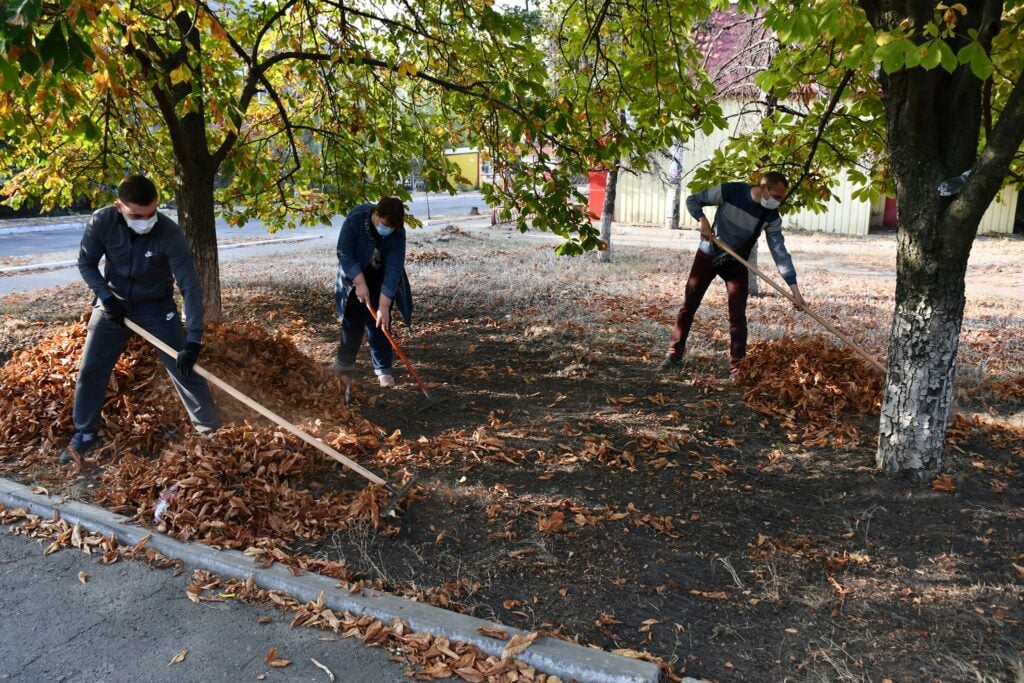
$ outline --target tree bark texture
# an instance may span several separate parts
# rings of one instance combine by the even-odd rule
[[[879,429],[878,466],[890,474],[901,474],[922,482],[930,479],[941,469],[947,425],[950,415],[958,346],[965,300],[964,279],[969,249],[954,250],[935,227],[943,223],[938,211],[913,211],[915,218],[901,222],[897,263],[897,288]],[[916,203],[906,196],[903,203],[912,207]],[[930,197],[917,202],[936,204]]]
[[[179,173],[178,177],[177,196],[178,219],[194,258],[196,268],[203,290],[203,296],[205,319],[209,321],[220,320],[222,311],[219,272],[219,262],[216,236],[213,180]]]
[[[216,232],[214,194],[214,180],[217,168],[215,159],[210,155],[207,147],[205,122],[201,112],[192,112],[179,119],[174,140],[178,162],[176,189],[179,222],[192,252],[199,278],[203,288],[205,319],[213,321],[220,320],[222,312]]]
[[[982,83],[963,65],[952,73],[914,68],[881,75],[890,161],[899,209],[899,225],[895,303],[879,428],[877,464],[883,471],[926,482],[941,469],[947,424],[950,416],[958,345],[964,307],[964,277],[971,246],[983,213],[998,189],[1006,170],[976,165],[982,121]],[[931,19],[934,9],[932,4],[895,2],[862,2],[873,24],[884,29],[895,15],[907,17],[919,27]],[[942,182],[973,168],[970,188],[957,197],[941,197],[937,189]],[[975,2],[967,21],[979,21],[981,3]]]
[[[604,249],[599,252],[599,262],[607,263],[612,261],[611,229],[614,213],[619,168],[617,164],[609,172],[602,208],[600,231],[601,238],[605,245]]]

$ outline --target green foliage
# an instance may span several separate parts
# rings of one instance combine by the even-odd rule
[[[40,3],[5,4],[0,63],[0,112],[7,143],[0,151],[6,181],[1,192],[12,206],[37,198],[47,207],[66,204],[82,193],[98,198],[126,172],[147,172],[157,178],[167,194],[190,174],[219,175],[217,196],[222,214],[234,225],[258,217],[274,227],[324,220],[364,200],[398,192],[412,157],[423,159],[422,173],[432,191],[454,190],[452,169],[443,155],[447,147],[479,141],[495,133],[514,135],[513,147],[525,137],[547,135],[540,101],[546,94],[542,52],[527,42],[514,44],[538,18],[532,14],[502,15],[483,2],[433,0],[399,10],[389,4],[369,2],[356,6],[306,0],[272,3],[231,0],[210,6],[177,0],[141,0],[133,3],[81,2],[43,14]],[[568,234],[574,224],[552,225]]]
[[[822,0],[795,6],[773,2],[757,3],[779,44],[770,67],[757,76],[757,85],[769,95],[769,112],[754,132],[731,139],[726,147],[716,150],[712,163],[696,172],[690,187],[703,187],[737,177],[754,176],[762,169],[778,169],[802,181],[785,207],[822,211],[842,175],[859,188],[854,197],[867,200],[894,190],[889,164],[882,85],[879,81],[879,69],[885,74],[942,69],[949,74],[966,65],[977,79],[992,81],[992,110],[998,112],[1010,89],[1020,79],[1024,52],[1019,36],[1020,18],[1006,21],[990,46],[984,44],[975,28],[962,28],[965,5],[936,3],[934,13],[915,23],[900,13],[900,3],[888,3],[892,24],[880,29],[873,28],[860,3],[850,0]],[[1024,170],[1019,153],[1007,179]]]

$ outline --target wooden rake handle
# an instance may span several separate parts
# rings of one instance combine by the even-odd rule
[[[288,431],[343,465],[373,483],[388,487],[388,482],[285,419],[197,364],[192,370],[239,401]],[[125,325],[163,353],[175,358],[178,352],[130,319],[124,318]]]
[[[800,304],[803,311],[866,360],[884,376],[886,372],[885,368],[876,358],[838,329],[809,308],[806,304]],[[779,285],[770,277],[742,257],[735,251],[712,234],[711,241],[756,275],[766,282],[786,298],[795,304],[798,303],[794,296]]]

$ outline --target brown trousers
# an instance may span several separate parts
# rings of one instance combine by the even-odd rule
[[[730,339],[730,366],[734,367],[736,363],[746,355],[747,333],[746,308],[749,286],[747,268],[735,262],[722,268],[714,268],[713,257],[697,250],[685,289],[683,306],[679,309],[673,329],[668,354],[680,358],[684,355],[687,340],[694,317],[708,288],[717,275],[725,281],[727,291]]]

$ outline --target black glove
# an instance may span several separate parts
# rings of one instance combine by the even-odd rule
[[[100,302],[103,309],[105,317],[112,322],[120,326],[125,326],[124,320],[126,314],[126,310],[123,305],[117,297],[112,295]]]
[[[193,367],[197,361],[201,348],[201,344],[197,342],[188,342],[182,350],[178,354],[176,360],[176,364],[180,374],[184,377],[188,377],[191,373]]]

